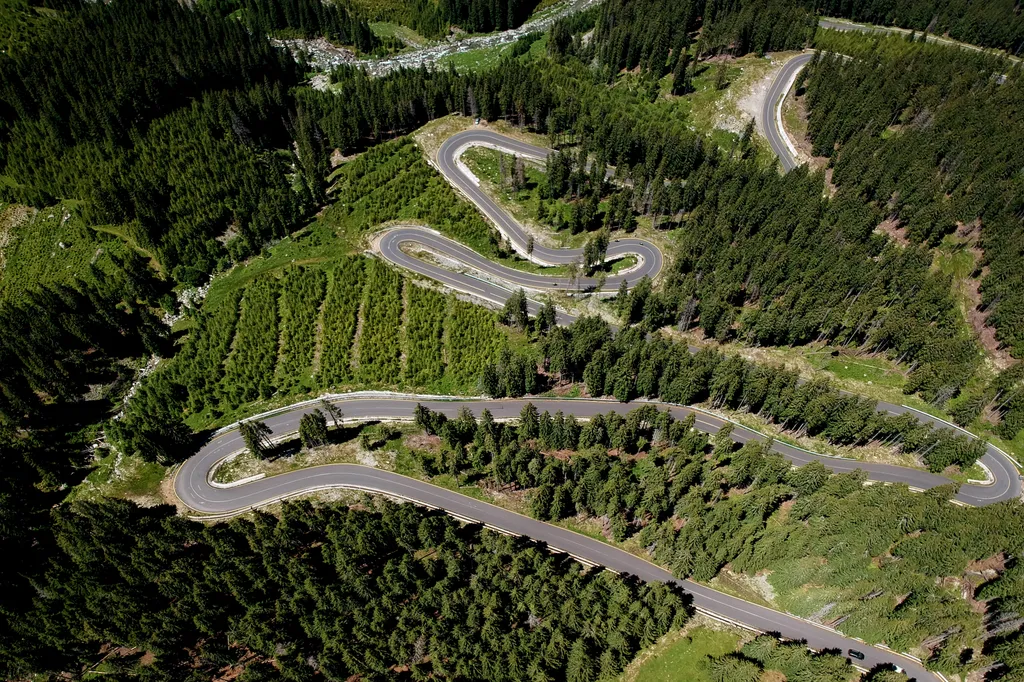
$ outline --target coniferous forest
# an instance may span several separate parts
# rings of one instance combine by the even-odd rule
[[[223,523],[189,521],[171,506],[76,496],[73,489],[96,468],[95,452],[164,469],[189,458],[212,429],[267,408],[331,391],[373,389],[516,397],[557,389],[627,402],[646,397],[747,415],[783,434],[844,448],[880,448],[930,471],[965,476],[985,450],[983,441],[876,411],[876,402],[774,362],[745,360],[729,349],[822,346],[866,353],[906,369],[903,390],[966,427],[981,424],[1009,442],[1024,429],[1024,202],[1021,66],[1014,59],[926,41],[936,35],[1016,54],[1024,43],[1019,7],[1005,1],[608,0],[556,21],[543,39],[531,33],[486,68],[405,68],[377,78],[350,64],[320,75],[276,41],[323,38],[361,58],[395,48],[370,22],[399,22],[430,39],[515,28],[551,4],[525,0],[446,0],[405,4],[303,0],[148,1],[5,0],[0,8],[0,214],[13,206],[80,227],[31,254],[41,262],[83,248],[80,266],[40,277],[17,272],[18,259],[0,260],[0,277],[21,279],[0,294],[0,672],[8,679],[81,679],[102,659],[115,680],[208,680],[231,673],[241,680],[452,679],[613,680],[641,650],[688,622],[693,612],[681,590],[592,570],[534,544],[412,507],[364,497],[347,504],[297,502]],[[710,437],[649,407],[586,421],[526,410],[516,422],[498,425],[487,413],[448,419],[420,410],[416,434],[431,447],[412,452],[420,474],[507,492],[540,520],[598,519],[610,542],[624,543],[681,576],[710,581],[725,570],[772,573],[787,608],[873,642],[919,652],[932,670],[1012,681],[1024,674],[1019,502],[972,509],[951,505],[955,484],[920,494],[898,486],[865,486],[862,474],[831,475],[820,464],[793,468],[765,443],[732,444],[728,431]],[[543,170],[542,206],[565,206],[556,227],[593,245],[637,231],[664,236],[667,267],[658,281],[641,280],[567,327],[557,327],[551,303],[530,321],[524,293],[498,313],[440,290],[361,253],[382,223],[421,222],[491,258],[515,261],[508,243],[426,161],[416,130],[452,114],[544,136],[556,151]],[[806,107],[807,139],[821,166],[783,174],[758,145],[752,123],[725,144],[703,134],[676,106],[714,73],[722,90],[733,59],[806,49],[816,52],[794,87]],[[708,668],[715,679],[752,679],[785,658],[793,679],[850,679],[846,661],[759,638]],[[995,342],[985,346],[936,255],[952,243],[973,254],[978,313]],[[916,33],[896,36],[845,34],[816,28],[819,15],[901,26]],[[695,333],[724,347],[692,353],[679,333]],[[828,604],[800,598],[811,584],[828,591]],[[95,233],[120,245],[91,247]]]
[[[904,2],[883,2],[876,0],[816,0],[804,4],[809,8],[825,15],[884,25],[891,25],[939,36],[946,35],[954,39],[971,44],[1003,49],[1012,54],[1018,54],[1024,40],[1024,20],[1021,16],[1019,5],[1011,0],[991,0],[979,3],[966,0],[908,0]]]
[[[466,471],[496,486],[530,489],[530,515],[552,521],[579,516],[607,519],[608,537],[618,541],[634,540],[677,575],[709,580],[728,563],[734,570],[783,572],[794,580],[774,582],[783,590],[794,590],[804,600],[803,583],[818,585],[829,594],[806,611],[822,607],[843,632],[907,649],[928,638],[931,668],[960,673],[971,667],[957,656],[974,656],[969,643],[979,631],[990,630],[986,653],[1014,667],[1021,639],[1002,630],[1017,608],[1013,570],[977,590],[978,599],[1003,598],[991,601],[988,621],[966,614],[969,608],[959,597],[944,592],[943,576],[959,575],[967,569],[967,556],[988,555],[1019,543],[1020,504],[969,509],[948,504],[951,487],[936,488],[923,495],[877,486],[865,487],[862,473],[831,475],[818,463],[796,468],[770,450],[770,443],[748,442],[739,448],[724,431],[711,438],[694,430],[694,414],[681,421],[649,404],[623,415],[611,413],[581,423],[559,412],[553,415],[526,404],[516,424],[497,423],[486,410],[477,418],[465,411],[453,420],[420,407],[416,423],[442,440],[440,452],[423,455],[424,465],[430,471]],[[894,610],[885,598],[898,592],[913,602],[911,608]],[[810,679],[846,679],[842,669],[833,678],[820,669]],[[644,451],[650,455],[634,459],[625,455]],[[577,450],[570,458],[549,455]],[[892,554],[877,560],[881,546]]]
[[[722,340],[738,337],[757,345],[801,344],[823,339],[844,344],[864,345],[913,364],[909,389],[940,405],[959,396],[981,364],[980,348],[962,324],[946,278],[932,269],[928,242],[956,230],[956,217],[949,203],[922,205],[920,217],[907,216],[915,243],[904,249],[873,231],[885,218],[909,214],[905,194],[881,203],[850,184],[841,184],[835,197],[825,200],[825,176],[800,170],[782,177],[753,158],[724,158],[683,125],[653,117],[636,126],[643,112],[622,108],[600,87],[574,76],[583,66],[521,66],[513,61],[491,71],[465,76],[411,72],[374,80],[348,68],[334,74],[335,82],[382,106],[370,109],[342,103],[340,112],[324,94],[308,93],[308,107],[332,145],[345,147],[386,130],[409,131],[433,117],[452,111],[491,118],[510,117],[547,132],[554,141],[594,151],[602,163],[626,169],[633,184],[629,204],[664,228],[681,227],[680,247],[664,290],[653,297],[649,309],[634,311],[632,322],[645,317],[655,328],[673,322],[685,328],[698,323],[706,334]],[[1014,354],[1016,275],[1001,270],[1001,263],[1016,263],[1019,221],[1011,217],[1016,180],[1010,176],[970,186],[958,219],[982,222],[992,212],[990,270],[981,287],[1000,339]],[[578,182],[560,184],[569,198],[596,206],[612,191],[606,184]],[[994,160],[986,172],[1007,174],[1015,166]],[[983,205],[978,192],[1004,191]],[[929,211],[936,227],[917,227]],[[404,104],[394,108],[382,105],[395,96]],[[597,229],[601,223],[590,219],[582,228]]]
[[[90,223],[126,223],[133,241],[156,253],[177,280],[199,282],[224,256],[214,239],[227,224],[237,224],[242,237],[237,246],[250,254],[264,240],[284,234],[309,206],[312,197],[294,193],[285,180],[283,161],[270,150],[286,145],[289,138],[288,88],[298,82],[298,68],[291,60],[240,24],[165,1],[139,4],[90,5],[58,22],[27,52],[2,60],[2,160],[9,181],[4,192],[15,201],[43,206],[60,197],[86,201]]]
[[[583,573],[569,557],[550,555],[544,548],[405,505],[381,504],[376,511],[313,507],[303,503],[285,505],[279,517],[261,514],[250,520],[207,526],[174,516],[172,508],[143,509],[126,502],[109,501],[59,510],[52,521],[58,548],[42,585],[35,630],[51,647],[32,663],[42,670],[69,669],[108,641],[140,653],[119,660],[125,673],[141,669],[148,680],[207,679],[240,662],[244,680],[299,679],[347,679],[353,676],[385,676],[402,666],[408,675],[452,679],[521,679],[543,675],[553,678],[584,679],[619,671],[641,648],[688,618],[686,599],[679,591],[597,571]],[[136,666],[145,651],[156,654],[154,663]]]

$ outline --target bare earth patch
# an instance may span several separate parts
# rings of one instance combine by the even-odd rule
[[[425,433],[416,433],[406,436],[405,441],[406,446],[412,449],[427,451],[435,454],[440,451],[441,445],[441,437],[429,435]]]
[[[346,156],[340,149],[336,149],[331,153],[330,160],[331,168],[333,169],[343,164],[356,159],[363,154],[361,153],[354,153]]]
[[[980,279],[969,278],[964,284],[964,291],[974,305],[968,312],[968,321],[986,352],[992,359],[996,367],[1001,370],[1011,366],[1017,362],[1008,351],[1002,348],[1002,344],[996,337],[996,329],[986,323],[991,311],[981,309]]]
[[[900,227],[900,222],[896,219],[890,218],[881,222],[874,230],[885,235],[900,245],[905,247],[910,245],[906,228]]]
[[[966,567],[965,573],[970,574],[976,574],[987,579],[993,579],[1005,571],[1008,558],[1005,553],[1000,552],[985,559],[972,561]]]
[[[591,397],[583,385],[583,387],[570,383],[561,383],[555,385],[551,390],[552,394],[559,397],[566,397],[578,391],[578,397]]]
[[[159,489],[162,499],[162,503],[174,505],[179,515],[186,515],[190,512],[189,508],[184,505],[177,496],[174,490],[174,472],[172,471],[162,480]]]
[[[772,83],[784,65],[786,59],[773,56],[770,60],[771,67],[751,84],[744,94],[737,100],[736,105],[740,111],[756,121],[763,106]],[[763,135],[763,131],[758,124],[758,129]]]
[[[966,300],[966,318],[978,339],[995,366],[1000,370],[1006,369],[1017,362],[996,338],[996,329],[986,323],[991,311],[983,309],[980,289],[981,283],[988,274],[988,266],[981,269],[980,277],[967,277],[959,280],[959,292]],[[966,241],[966,249],[972,255],[975,263],[983,262],[984,253],[978,244],[982,226],[978,219],[969,223],[958,223],[955,236]]]
[[[714,72],[720,65],[728,70],[729,78],[727,87],[717,91],[713,82],[705,77],[694,93],[687,96],[691,101],[690,119],[694,128],[711,135],[715,129],[740,136],[751,119],[756,120],[775,73],[779,70],[786,59],[796,53],[776,53],[766,57],[758,57],[752,54],[737,58],[722,56],[712,58],[703,63]],[[768,154],[770,150],[766,139],[760,134],[752,139],[760,152]]]
[[[788,518],[790,511],[795,504],[797,500],[791,499],[781,503],[778,514],[778,519],[779,523],[785,522]]]
[[[14,233],[19,226],[34,216],[38,211],[30,207],[17,204],[0,205],[0,276],[2,276],[6,264],[5,250],[14,238]]]
[[[726,566],[707,584],[714,588],[764,606],[774,607],[776,595],[774,588],[768,583],[767,574],[752,576],[731,571],[730,567]]]

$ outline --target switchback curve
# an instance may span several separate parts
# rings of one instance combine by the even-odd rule
[[[516,287],[538,290],[572,290],[568,279],[521,272],[492,262],[478,253],[427,228],[412,226],[399,226],[385,231],[377,242],[380,253],[389,262],[437,281],[448,288],[500,305],[506,301]],[[459,167],[459,155],[470,146],[485,146],[536,159],[546,158],[548,150],[487,130],[472,129],[449,137],[439,148],[436,161],[441,174],[463,193],[498,226],[499,230],[515,245],[524,247],[529,236],[524,228],[481,189],[473,177]],[[993,479],[986,485],[967,484],[960,487],[956,500],[966,504],[981,506],[1020,497],[1021,479],[1017,469],[1004,452],[989,443],[980,461]],[[624,276],[635,282],[644,274],[654,277],[663,267],[662,253],[655,245],[641,239],[619,239],[609,245],[609,255],[637,254],[641,266],[628,275],[609,278],[605,286],[615,290]],[[926,488],[948,483],[948,479],[925,472],[886,465],[862,465],[876,481],[905,482],[915,487]],[[813,57],[803,53],[787,62],[770,89],[762,114],[778,111],[779,98],[785,94],[799,70]],[[412,256],[400,248],[410,242],[487,275],[487,280],[452,271]],[[879,411],[890,415],[913,414],[918,420],[938,428],[958,428],[937,418],[905,406],[879,401],[876,406]],[[546,263],[564,263],[579,257],[580,249],[554,249],[537,245],[533,254]],[[561,325],[571,324],[575,317],[558,309],[555,321]],[[529,313],[536,316],[541,304],[531,300],[528,304]],[[780,132],[775,138],[782,152],[789,151]],[[778,126],[778,117],[773,113],[763,124]],[[910,481],[894,473],[891,469],[913,473]],[[876,466],[889,468],[875,471],[869,469]],[[823,461],[837,461],[826,457]]]
[[[785,64],[773,80],[759,112],[758,123],[772,150],[777,156],[784,172],[789,172],[798,166],[794,148],[782,126],[781,119],[781,109],[782,103],[800,71],[813,59],[813,54],[803,53],[790,58]]]
[[[482,273],[491,281],[505,282],[511,287],[539,291],[572,292],[597,289],[598,280],[589,277],[571,278],[530,273],[499,265],[468,248],[429,229],[415,226],[400,226],[384,231],[377,241],[377,247],[383,258],[399,266],[429,277],[470,295],[479,296],[482,290],[477,279],[461,275],[453,277],[450,271],[404,253],[400,247],[405,244],[414,244],[437,253],[468,268]],[[435,162],[440,173],[491,221],[519,254],[538,264],[552,266],[581,262],[584,249],[554,248],[535,242],[531,253],[528,248],[530,233],[480,188],[479,182],[459,161],[465,149],[476,146],[493,148],[534,160],[545,160],[550,150],[520,141],[489,130],[471,129],[449,137],[439,148]],[[661,272],[664,260],[661,251],[651,242],[636,238],[613,239],[608,246],[607,259],[616,259],[629,255],[636,256],[638,263],[626,273],[607,276],[601,291],[616,291],[623,280],[634,284],[645,276],[654,279]],[[510,293],[509,289],[491,285],[482,297],[491,300],[500,295],[502,304]]]
[[[870,646],[825,627],[735,598],[687,580],[680,580],[653,564],[596,540],[509,511],[421,481],[385,471],[357,465],[335,464],[303,469],[227,488],[211,486],[210,479],[217,464],[245,447],[236,427],[218,434],[176,472],[174,488],[179,500],[191,509],[220,517],[244,512],[322,488],[348,488],[391,496],[447,511],[460,518],[518,535],[528,536],[585,562],[651,581],[674,582],[691,595],[696,608],[717,617],[763,632],[775,632],[788,639],[805,640],[812,649],[838,649],[844,656],[849,648],[863,652],[866,658],[858,664],[868,667],[884,663],[897,664],[919,680],[937,679],[917,661],[890,650]],[[559,411],[584,419],[611,411],[626,412],[638,405],[598,399],[532,399],[488,400],[469,398],[442,399],[415,395],[359,395],[331,397],[350,421],[411,419],[417,402],[453,417],[462,406],[477,413],[487,407],[497,419],[515,419],[528,401],[540,410]],[[897,467],[818,456],[777,442],[772,447],[797,464],[817,459],[835,471],[865,470],[875,480],[927,487],[945,480],[928,473]],[[317,407],[313,401],[279,411],[263,420],[277,437],[296,432],[300,418]],[[695,412],[697,429],[715,433],[726,422],[712,415],[682,406],[658,405],[680,419]],[[737,426],[731,435],[738,442],[764,438],[747,428]]]
[[[388,495],[445,510],[459,517],[541,541],[586,562],[651,580],[675,582],[690,594],[697,609],[750,628],[805,641],[813,649],[859,650],[866,656],[860,665],[896,664],[917,680],[937,679],[920,662],[883,648],[868,646],[828,628],[738,599],[689,581],[675,579],[671,574],[637,557],[600,542],[417,480],[358,465],[329,465],[296,471],[226,488],[211,485],[212,471],[221,460],[244,448],[236,427],[219,434],[183,465],[175,475],[174,489],[181,502],[196,511],[225,517],[322,488],[349,488]],[[514,285],[554,289],[563,284],[555,277],[532,283],[531,275],[493,264],[469,249],[424,228],[400,227],[385,232],[379,243],[382,256],[398,265],[421,273],[455,289],[502,304],[510,290],[424,262],[405,253],[399,246],[412,241]],[[409,420],[417,402],[453,416],[461,406],[490,410],[497,419],[516,418],[527,400],[442,399],[412,395],[334,397],[350,420]],[[525,250],[526,233],[457,167],[458,149],[467,144],[487,144],[527,155],[529,145],[486,131],[472,131],[449,139],[437,160],[443,174],[498,224],[505,237]],[[904,484],[921,490],[947,483],[948,479],[919,470],[817,455],[776,441],[772,447],[797,465],[817,460],[836,473],[861,469],[875,482]],[[991,486],[963,485],[956,499],[962,503],[982,505],[1019,497],[1021,484],[1016,470],[1002,452],[991,446],[982,460],[994,477]],[[584,419],[611,411],[625,412],[636,406],[602,399],[574,400],[538,398],[531,401],[539,410],[558,411]],[[264,420],[276,436],[295,433],[301,416],[315,408],[315,404],[304,403],[278,411]],[[664,404],[678,419],[696,411],[698,429],[716,433],[725,420],[687,407]],[[553,264],[577,259],[578,251],[534,247],[536,259]],[[662,267],[661,253],[651,244],[651,252],[621,251],[639,255],[642,265]],[[752,430],[738,426],[731,435],[739,442],[764,438]],[[649,242],[618,239],[619,249],[640,249]],[[904,407],[880,402],[879,410],[895,414],[910,410]],[[559,324],[571,323],[573,317],[559,312]],[[921,420],[943,425],[932,417],[919,414]]]

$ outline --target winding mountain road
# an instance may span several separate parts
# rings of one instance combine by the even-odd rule
[[[596,290],[598,280],[582,276],[577,282],[568,277],[529,273],[495,263],[473,250],[427,228],[416,226],[398,226],[385,231],[377,240],[377,249],[383,258],[403,268],[436,280],[465,293],[503,305],[513,289],[521,287],[532,291],[567,292]],[[536,241],[531,252],[528,247],[531,234],[491,198],[480,186],[479,181],[460,161],[461,154],[470,147],[487,147],[539,161],[547,158],[549,150],[487,130],[473,129],[453,135],[442,144],[434,161],[441,174],[482,212],[521,256],[541,265],[554,266],[582,262],[583,249],[553,248]],[[608,261],[633,255],[638,263],[624,272],[606,277],[602,291],[615,292],[623,280],[634,284],[645,276],[655,279],[662,270],[664,261],[661,251],[652,242],[635,238],[612,239],[607,250]],[[468,277],[408,254],[402,246],[418,247],[437,254],[466,268],[482,273],[487,279]],[[509,286],[498,286],[493,282],[502,282]]]
[[[448,511],[458,517],[510,533],[531,537],[585,562],[648,580],[676,583],[692,596],[695,607],[706,613],[759,631],[774,632],[789,639],[804,640],[814,649],[859,650],[866,656],[859,664],[869,668],[880,663],[896,663],[919,680],[935,679],[920,663],[892,651],[867,645],[822,626],[732,597],[687,580],[679,580],[657,566],[604,543],[408,477],[364,466],[339,464],[314,467],[227,487],[211,484],[212,474],[219,462],[245,448],[237,429],[231,428],[218,435],[182,465],[175,475],[174,489],[181,502],[195,511],[218,516],[228,516],[317,490],[332,488],[354,489],[381,494]],[[387,420],[411,420],[417,402],[453,417],[461,407],[467,407],[477,415],[486,407],[499,420],[516,418],[528,401],[540,410],[570,414],[582,419],[614,411],[622,414],[638,406],[610,400],[537,398],[532,400],[437,399],[410,395],[368,396],[355,394],[330,399],[343,411],[346,421]],[[776,442],[772,447],[797,464],[817,459],[834,471],[865,470],[872,479],[926,488],[945,481],[940,477],[911,469],[823,457]],[[315,402],[284,410],[264,419],[276,438],[296,432],[302,415],[318,407]],[[715,434],[725,422],[718,417],[683,406],[658,405],[680,419],[694,412],[698,429]],[[759,433],[737,426],[731,435],[738,442],[764,439]]]
[[[546,524],[427,483],[385,471],[354,465],[320,466],[227,487],[211,483],[213,470],[227,457],[244,449],[236,428],[230,428],[215,437],[177,471],[174,486],[180,500],[192,510],[216,516],[228,516],[319,489],[346,488],[379,493],[450,512],[457,517],[541,541],[584,562],[635,575],[644,580],[675,582],[691,595],[696,609],[744,626],[807,642],[812,649],[859,650],[866,656],[858,665],[896,664],[917,680],[941,679],[916,661],[884,648],[868,646],[828,628],[738,599],[689,581],[675,579],[670,573],[637,557],[590,538]],[[381,256],[395,265],[430,278],[451,289],[502,305],[515,287],[547,292],[592,288],[597,282],[528,273],[493,263],[475,251],[421,226],[399,226],[385,231],[375,243]],[[581,258],[581,249],[554,249],[538,243],[527,253],[528,232],[481,189],[479,182],[458,160],[463,151],[472,146],[492,147],[535,160],[545,160],[549,150],[486,130],[474,129],[453,136],[442,145],[434,162],[442,174],[494,223],[518,253],[541,265],[565,265]],[[486,406],[498,420],[516,418],[525,400],[442,399],[409,395],[355,395],[330,397],[344,411],[346,420],[409,420],[417,402],[452,416],[463,406],[478,414]],[[781,104],[801,69],[813,58],[806,52],[787,61],[771,84],[757,121],[786,173],[797,167],[796,152],[781,126]],[[821,456],[776,441],[772,448],[797,465],[817,460],[836,473],[862,469],[872,481],[925,489],[950,482],[943,477],[913,469]],[[961,485],[956,501],[981,506],[1021,497],[1021,482],[1017,469],[1003,452],[990,445],[980,461],[992,476],[988,485]],[[623,279],[633,283],[645,275],[655,278],[664,266],[661,252],[652,243],[637,239],[621,239],[609,245],[608,258],[635,255],[639,264],[628,273],[607,277],[604,290],[615,290]],[[584,419],[610,411],[625,412],[637,406],[605,400],[537,399],[531,401],[539,410],[558,411]],[[301,416],[317,405],[303,403],[278,411],[264,419],[276,437],[296,432]],[[683,406],[659,405],[680,419],[695,411],[697,429],[714,434],[725,422],[718,417]],[[941,428],[956,427],[902,405],[879,403],[878,410],[891,414],[914,413],[918,419]],[[410,254],[417,249],[440,255],[442,259],[483,275],[476,277],[439,266]],[[874,31],[886,30],[820,19],[822,28]],[[764,439],[758,432],[736,426],[731,435],[738,442]],[[559,310],[558,324],[570,324],[575,318]],[[530,300],[530,312],[535,315],[540,305]]]
[[[812,53],[803,53],[789,59],[770,85],[768,93],[758,114],[758,126],[776,155],[784,172],[789,172],[799,165],[795,148],[785,132],[781,118],[781,106],[801,69],[814,58]],[[895,27],[873,26],[840,19],[820,18],[817,23],[820,28],[837,31],[888,34],[909,34],[909,31]],[[928,41],[948,45],[955,48],[999,54],[995,51],[933,35],[927,35]],[[1007,55],[1000,55],[1012,62],[1018,62],[1017,58]]]
[[[569,279],[523,272],[494,263],[473,250],[424,227],[402,226],[385,231],[378,241],[378,250],[385,259],[400,267],[428,277],[453,290],[502,305],[517,287],[540,291],[572,290]],[[550,151],[488,130],[472,129],[452,136],[440,146],[435,162],[442,175],[475,204],[514,245],[525,247],[529,234],[512,216],[507,213],[480,187],[479,182],[458,160],[462,152],[473,146],[484,146],[535,159],[545,158]],[[1019,497],[1021,493],[1021,480],[1016,467],[1000,449],[990,445],[979,462],[991,473],[991,485],[963,485],[956,499],[966,504],[980,506]],[[608,250],[610,258],[632,253],[638,257],[638,266],[628,274],[609,277],[605,288],[615,290],[622,279],[634,282],[644,275],[654,278],[663,268],[663,255],[654,244],[640,239],[619,239],[612,242]],[[875,470],[863,465],[874,480],[905,483],[923,489],[947,483],[948,479],[917,470],[892,467]],[[475,277],[438,266],[408,253],[400,247],[406,244],[416,245],[484,274],[486,278]],[[771,92],[785,94],[799,70],[813,57],[806,53],[790,60],[777,77]],[[938,428],[957,428],[941,420],[903,405],[879,402],[876,409],[889,415],[912,414],[919,420]],[[565,263],[579,257],[581,249],[557,249],[536,245],[533,254],[546,263]],[[571,324],[575,317],[560,310],[555,315],[559,325]],[[778,110],[776,93],[775,106],[770,95],[763,111]],[[529,312],[535,316],[541,305],[531,299],[528,303]],[[796,461],[805,463],[788,453],[779,450]]]
[[[789,59],[784,65],[771,84],[758,116],[758,125],[773,151],[778,157],[784,172],[789,172],[798,166],[796,151],[784,130],[781,119],[781,105],[794,82],[800,70],[813,59],[813,54],[805,53]]]
[[[381,420],[396,421],[411,420],[417,403],[454,417],[460,407],[466,406],[477,414],[486,408],[499,420],[517,418],[526,402],[531,402],[541,411],[558,412],[584,419],[610,412],[625,413],[644,403],[640,401],[625,404],[611,399],[568,399],[544,398],[492,400],[467,397],[442,398],[402,394],[390,394],[380,397],[363,394],[343,394],[330,399],[342,409],[346,420],[357,421]],[[265,504],[283,493],[299,494],[306,488],[303,470],[232,488],[222,488],[209,485],[208,480],[215,465],[226,457],[245,449],[237,429],[231,428],[216,436],[180,467],[175,484],[176,495],[190,508],[205,513],[227,513]],[[905,485],[922,490],[949,483],[948,479],[922,470],[816,454],[775,440],[771,448],[798,466],[817,460],[834,472],[841,473],[863,470],[872,481]],[[995,481],[992,485],[963,485],[957,498],[959,502],[980,506],[1015,498],[1021,493],[1018,475],[1009,476],[1001,469],[993,472]],[[316,401],[282,409],[263,419],[276,437],[296,433],[301,416],[317,408]],[[718,432],[727,420],[694,408],[650,401],[681,419],[692,413],[696,416],[696,428],[711,434]],[[731,435],[736,442],[763,441],[765,437],[754,430],[735,424]]]
[[[865,658],[857,664],[869,668],[879,664],[896,664],[917,680],[939,679],[916,660],[881,647],[870,646],[815,623],[746,602],[692,582],[678,579],[659,567],[607,544],[414,479],[368,467],[340,464],[315,467],[227,486],[211,481],[217,465],[245,447],[236,427],[227,428],[207,443],[175,473],[174,491],[186,507],[214,518],[229,516],[321,489],[348,488],[386,495],[445,510],[460,518],[541,541],[584,562],[650,580],[676,583],[692,596],[695,608],[711,615],[753,629],[805,641],[816,650],[861,651]],[[479,271],[491,279],[534,290],[556,290],[570,285],[569,279],[526,273],[492,263],[477,253],[424,227],[402,226],[384,232],[377,243],[380,254],[391,263],[434,279],[449,288],[501,304],[509,297],[512,289],[438,266],[410,255],[402,246],[412,244]],[[441,146],[437,161],[441,173],[492,219],[507,239],[524,252],[528,233],[496,204],[458,164],[458,155],[470,145],[492,146],[534,158],[543,158],[547,151],[488,131],[473,130],[458,134]],[[329,398],[343,410],[346,421],[410,420],[417,402],[453,417],[462,406],[478,413],[487,407],[496,419],[515,419],[527,401],[453,398],[393,394],[383,395],[353,394]],[[920,470],[818,455],[777,441],[772,448],[797,465],[817,460],[836,473],[863,470],[872,481],[925,489],[950,482],[945,478]],[[1016,470],[1004,454],[990,446],[982,461],[992,474],[991,485],[962,485],[957,501],[980,506],[1018,497],[1022,487]],[[612,411],[624,413],[638,406],[610,400],[537,398],[530,401],[541,411],[561,412],[583,419]],[[610,244],[609,257],[633,253],[639,262],[629,277],[656,276],[663,266],[661,252],[651,243],[637,239],[621,239]],[[301,417],[318,406],[310,400],[261,417],[277,438],[296,433]],[[658,403],[680,419],[694,412],[698,429],[715,434],[726,421],[693,408]],[[556,249],[535,245],[533,256],[539,263],[562,264],[579,257],[580,250]],[[736,442],[765,439],[755,431],[736,425],[731,435]],[[912,409],[880,402],[878,409],[893,414],[908,412]],[[558,323],[569,324],[575,318],[559,311]],[[609,277],[606,285],[615,288],[624,276]],[[916,415],[924,421],[943,424],[928,415]],[[530,301],[531,312],[537,312],[537,304]]]

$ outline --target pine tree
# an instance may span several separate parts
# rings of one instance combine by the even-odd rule
[[[594,682],[596,672],[594,668],[593,661],[587,649],[585,641],[581,638],[576,640],[573,644],[568,657],[566,672],[566,678],[567,682]]]
[[[266,459],[273,449],[272,432],[265,422],[257,420],[247,420],[239,423],[239,433],[243,441],[250,453],[258,459]]]
[[[483,368],[481,374],[481,384],[483,393],[493,398],[497,398],[504,397],[501,375],[498,366],[493,363],[487,363]]]
[[[520,330],[525,330],[529,324],[528,301],[524,290],[520,289],[509,296],[502,310],[501,317],[502,323],[507,325],[514,326]]]
[[[629,286],[627,280],[623,279],[620,284],[615,298],[617,313],[620,319],[628,323],[630,316],[630,301]]]
[[[536,438],[539,436],[539,416],[538,411],[532,403],[527,403],[521,411],[518,427],[518,431],[520,439],[525,440]]]
[[[554,306],[549,302],[545,302],[542,306],[536,320],[537,330],[542,333],[546,333],[556,328],[556,312]]]
[[[727,65],[725,61],[719,63],[715,70],[714,87],[717,90],[721,90],[725,88],[729,85],[727,69]]]
[[[314,409],[312,412],[305,414],[300,418],[299,429],[299,437],[304,447],[311,448],[326,444],[328,441],[328,431],[327,420],[324,414],[318,409]]]
[[[554,490],[552,486],[548,484],[543,484],[533,492],[530,502],[530,509],[532,517],[542,520],[548,520],[552,518],[551,509],[554,496]]]
[[[433,411],[419,403],[414,407],[414,424],[422,429],[430,435],[440,435],[442,429],[448,418],[442,413]]]
[[[680,50],[673,73],[672,94],[678,96],[687,94],[691,88],[688,69],[689,61],[689,56],[686,48],[684,47]]]
[[[525,174],[525,164],[522,158],[521,158],[513,154],[512,169],[512,187],[513,191],[518,192],[525,188],[526,183]]]
[[[321,408],[323,408],[323,412],[330,415],[332,420],[332,427],[335,428],[339,427],[344,416],[341,410],[334,404],[325,399],[321,399],[319,403]]]

